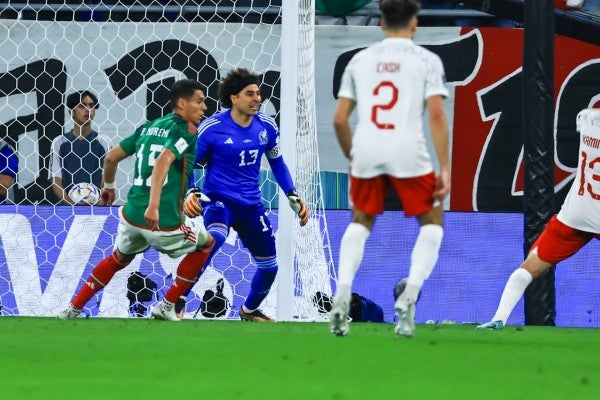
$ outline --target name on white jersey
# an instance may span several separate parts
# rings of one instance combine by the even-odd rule
[[[589,136],[584,134],[582,138],[582,140],[583,144],[589,147],[597,149],[600,148],[600,138],[597,138]]]
[[[392,73],[399,72],[400,70],[400,63],[396,62],[386,62],[384,63],[377,63],[376,69],[377,73]]]

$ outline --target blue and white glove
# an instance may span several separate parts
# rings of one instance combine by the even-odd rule
[[[200,189],[195,187],[191,187],[187,192],[184,200],[183,207],[184,212],[188,217],[193,218],[198,217],[202,213],[202,209],[201,202],[207,202],[211,200],[206,195],[202,193]]]
[[[305,202],[299,197],[295,190],[291,190],[287,195],[291,209],[297,214],[300,219],[300,226],[305,226],[309,219],[308,209]]]

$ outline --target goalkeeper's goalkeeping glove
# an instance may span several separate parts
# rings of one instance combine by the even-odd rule
[[[183,205],[183,210],[186,215],[191,218],[198,217],[202,211],[201,202],[207,202],[211,200],[206,195],[202,193],[200,189],[196,187],[188,188]]]
[[[290,206],[295,213],[299,216],[300,220],[300,226],[305,226],[309,219],[308,209],[305,203],[298,195],[295,190],[292,190],[286,194],[289,201]]]

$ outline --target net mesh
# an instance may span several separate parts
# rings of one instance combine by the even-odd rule
[[[18,168],[0,207],[1,236],[4,251],[0,253],[0,311],[12,315],[52,315],[63,309],[97,262],[110,254],[118,220],[116,208],[69,205],[68,183],[94,182],[93,173],[101,166],[105,148],[116,144],[138,126],[169,111],[168,89],[175,80],[185,78],[199,80],[207,89],[207,116],[218,110],[218,80],[234,67],[245,67],[262,76],[263,111],[279,120],[281,107],[280,87],[282,2],[278,1],[220,1],[175,3],[119,1],[84,4],[73,2],[32,2],[8,2],[0,7],[0,52],[4,55],[0,63],[0,137],[18,160]],[[302,320],[322,318],[311,298],[319,291],[330,294],[333,270],[319,174],[314,96],[314,1],[300,1],[298,24],[300,35],[298,76],[299,90],[297,109],[296,186],[311,210],[311,222],[306,228],[297,228],[294,237],[277,240],[295,240],[294,298],[292,315]],[[145,315],[147,308],[167,290],[178,261],[149,250],[113,278],[110,284],[85,307],[86,315],[118,317]],[[184,310],[188,317],[202,318],[201,305],[206,294],[218,292],[227,299],[227,310],[220,318],[237,318],[237,310],[247,294],[256,265],[233,231],[196,286]],[[90,125],[108,145],[90,150],[95,157],[78,163],[68,156],[77,151],[74,144],[63,139],[74,127],[74,116],[65,101],[70,94],[89,89],[97,97],[99,105]],[[276,183],[264,163],[260,182],[275,231],[279,202]],[[124,202],[133,178],[134,158],[120,163],[116,182],[119,205]],[[275,297],[270,294],[264,304],[266,314],[275,315]],[[131,273],[143,273],[142,287],[131,285]],[[154,295],[148,299],[148,288]]]
[[[314,0],[301,0],[299,4],[298,23],[298,69],[297,73],[298,85],[296,159],[298,188],[305,196],[311,210],[315,210],[312,216],[312,221],[306,227],[296,230],[296,246],[297,262],[296,287],[301,290],[300,295],[296,297],[296,308],[301,311],[299,318],[317,319],[326,317],[314,305],[313,299],[318,293],[331,294],[330,277],[336,276],[332,260],[321,186],[316,123],[314,68]]]

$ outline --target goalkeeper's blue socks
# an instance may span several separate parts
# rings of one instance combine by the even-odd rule
[[[252,311],[258,309],[263,300],[266,298],[275,279],[278,268],[276,260],[274,256],[273,258],[264,260],[255,260],[257,265],[257,269],[251,282],[251,288],[247,298],[244,304],[247,310]]]

